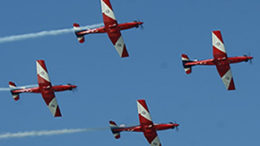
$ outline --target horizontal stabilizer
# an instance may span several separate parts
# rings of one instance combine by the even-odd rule
[[[78,41],[81,43],[84,43],[85,41],[84,35],[83,35],[78,34],[82,31],[84,31],[81,27],[80,29],[80,25],[76,23],[74,23],[73,26],[74,31]]]
[[[190,74],[192,71],[192,66],[190,65],[186,65],[186,63],[191,62],[192,62],[186,54],[182,54],[182,61],[184,69],[186,73],[186,74]]]
[[[16,87],[15,83],[11,82],[9,82],[9,86],[12,96],[15,101],[18,101],[20,97],[19,98],[19,93],[14,93],[13,91]]]
[[[117,124],[113,121],[109,121],[110,127],[111,130],[115,138],[118,139],[120,138],[120,131],[116,131],[116,128],[118,128]]]

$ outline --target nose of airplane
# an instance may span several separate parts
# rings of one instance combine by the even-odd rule
[[[178,124],[175,122],[176,123],[171,122],[170,123],[174,129],[176,126],[176,128],[180,125]]]
[[[71,88],[77,88],[77,86],[75,85],[71,85]]]

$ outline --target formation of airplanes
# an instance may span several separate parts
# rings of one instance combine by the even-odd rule
[[[182,63],[186,74],[190,74],[192,71],[192,67],[198,65],[215,65],[220,76],[227,90],[235,90],[235,86],[230,66],[230,64],[235,63],[251,61],[254,57],[245,55],[236,57],[228,57],[225,48],[221,32],[217,30],[212,32],[213,59],[201,60],[190,60],[186,54],[182,54]],[[110,0],[101,0],[101,6],[103,18],[104,26],[99,28],[91,29],[82,29],[79,24],[75,23],[74,22],[73,26],[77,40],[82,44],[85,40],[84,36],[89,34],[100,33],[106,33],[114,46],[120,57],[128,57],[129,55],[120,30],[142,27],[143,23],[144,22],[138,21],[123,23],[118,23],[115,17]],[[72,84],[60,85],[52,85],[51,81],[50,81],[46,65],[44,60],[36,60],[38,86],[29,86],[17,87],[14,82],[9,82],[9,86],[13,99],[17,101],[20,99],[20,93],[40,93],[53,116],[56,117],[62,117],[61,112],[55,96],[55,92],[70,90],[77,88],[77,86]],[[120,133],[124,131],[129,132],[142,132],[147,140],[151,146],[161,146],[161,143],[156,132],[160,130],[177,129],[179,124],[171,122],[167,123],[157,124],[153,123],[145,100],[137,100],[138,113],[140,125],[134,126],[119,126],[113,121],[109,121],[110,127],[113,134],[116,139],[120,139]]]

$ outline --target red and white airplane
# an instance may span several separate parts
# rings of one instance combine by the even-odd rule
[[[139,28],[137,27],[142,26],[143,22],[137,21],[130,22],[126,23],[118,24],[117,20],[116,19],[111,5],[110,0],[101,0],[101,4],[102,12],[103,16],[104,26],[99,28],[93,29],[87,29],[85,30],[80,28],[79,24],[75,23],[74,22],[73,27],[75,31],[75,33],[79,42],[82,43],[85,41],[84,36],[85,35],[95,33],[107,33],[109,37],[117,51],[121,58],[122,57],[127,57],[129,56],[122,36],[120,31],[122,30],[129,29],[134,27]]]
[[[110,127],[113,134],[116,139],[119,139],[120,137],[120,132],[124,131],[133,132],[143,132],[144,135],[147,140],[151,145],[152,146],[161,146],[161,143],[158,137],[157,132],[157,131],[162,130],[178,128],[179,124],[171,122],[170,123],[160,124],[155,124],[153,123],[147,106],[145,100],[139,100],[137,101],[138,113],[139,117],[140,125],[127,127],[125,126],[117,126],[115,122],[114,121],[110,121]]]
[[[15,101],[19,100],[19,94],[22,93],[41,93],[43,98],[49,109],[54,117],[61,117],[61,113],[56,99],[55,97],[55,93],[54,92],[69,90],[72,90],[78,86],[69,84],[65,85],[60,85],[52,86],[52,85],[49,78],[48,73],[44,60],[38,60],[36,61],[37,67],[37,71],[38,87],[32,87],[28,86],[20,87],[16,87],[15,83],[11,82],[9,82],[9,86],[11,91],[11,93]]]
[[[245,55],[244,56],[230,57],[227,56],[223,41],[222,36],[220,31],[213,31],[212,34],[213,54],[214,58],[213,59],[201,60],[200,61],[194,60],[190,60],[186,54],[182,54],[182,60],[184,69],[187,74],[190,74],[192,70],[192,66],[197,65],[215,65],[222,80],[227,90],[235,90],[235,86],[234,83],[230,66],[230,64],[234,63],[238,63],[243,61],[248,62],[246,61],[250,61],[254,58],[253,57]]]

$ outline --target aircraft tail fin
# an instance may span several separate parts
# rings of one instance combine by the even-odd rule
[[[85,41],[84,35],[78,34],[82,31],[84,31],[84,29],[80,28],[80,25],[76,23],[74,23],[73,26],[74,31],[78,41],[81,43],[84,43]]]
[[[184,69],[186,73],[186,74],[190,74],[192,71],[192,65],[186,65],[186,63],[193,62],[193,61],[189,59],[189,58],[186,54],[182,54],[182,61]]]
[[[113,121],[109,121],[110,128],[115,138],[118,139],[120,138],[120,131],[115,130],[118,128],[119,128],[115,122]]]
[[[13,91],[16,87],[15,83],[14,83],[10,81],[9,83],[9,87],[13,98],[16,102],[17,101],[20,99],[19,93],[14,93]]]

